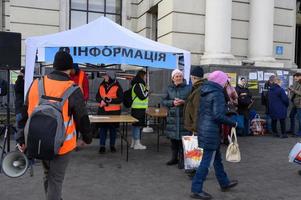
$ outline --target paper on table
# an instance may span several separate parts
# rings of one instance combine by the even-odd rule
[[[102,119],[110,119],[110,117],[104,116],[94,116],[96,115],[92,116],[94,115],[89,115],[89,118],[93,118]]]

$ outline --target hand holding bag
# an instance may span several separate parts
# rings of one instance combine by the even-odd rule
[[[237,130],[233,127],[231,130],[231,137],[229,137],[229,144],[227,148],[226,155],[226,161],[231,162],[239,162],[241,161],[241,157],[239,147],[237,140],[236,131]]]

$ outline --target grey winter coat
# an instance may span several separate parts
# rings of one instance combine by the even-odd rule
[[[168,86],[165,98],[163,100],[163,105],[168,108],[168,113],[166,127],[166,134],[168,138],[173,139],[180,140],[183,135],[188,135],[189,133],[184,127],[183,109],[184,105],[178,106],[174,106],[173,102],[175,98],[180,98],[178,99],[186,100],[189,95],[191,91],[191,86],[187,85],[184,81],[183,83],[177,86],[172,83],[170,86]]]

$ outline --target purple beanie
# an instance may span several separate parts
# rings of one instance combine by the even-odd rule
[[[208,77],[208,80],[216,83],[222,86],[223,87],[224,87],[228,80],[228,75],[225,73],[221,71],[215,71],[211,73],[210,73]]]

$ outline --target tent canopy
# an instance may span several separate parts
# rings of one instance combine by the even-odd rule
[[[80,27],[66,31],[48,35],[32,37],[27,38],[25,42],[26,46],[25,91],[27,91],[33,79],[34,68],[37,49],[43,49],[43,51],[50,50],[52,49],[58,51],[54,48],[65,47],[83,48],[87,48],[88,53],[91,48],[100,47],[107,47],[105,46],[123,48],[122,50],[125,54],[129,54],[129,49],[133,49],[137,56],[137,57],[142,58],[144,54],[152,52],[161,52],[168,53],[166,58],[173,55],[183,55],[184,59],[184,73],[187,80],[189,79],[190,67],[190,52],[153,41],[131,31],[117,24],[105,17],[100,17],[98,19]],[[111,63],[114,64],[132,64],[122,58],[119,63]],[[160,68],[175,68],[178,66],[170,66],[176,63],[170,64],[165,67],[160,66]],[[144,63],[142,66],[152,66]],[[147,57],[151,57],[149,53]]]

